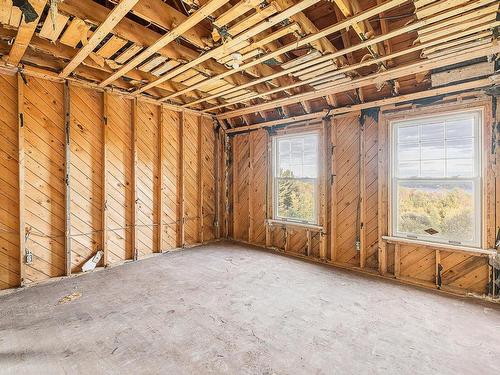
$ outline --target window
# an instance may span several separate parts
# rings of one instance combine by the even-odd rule
[[[273,162],[274,219],[281,220],[287,220],[311,224],[318,224],[318,155],[319,133],[306,133],[306,134],[278,136],[273,138]]]
[[[480,243],[481,213],[481,192],[480,133],[481,112],[464,112],[392,123],[392,227],[393,235],[436,242],[479,247]]]

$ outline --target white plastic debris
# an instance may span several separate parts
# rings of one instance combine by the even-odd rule
[[[103,251],[99,250],[95,255],[82,266],[82,272],[85,272],[93,270],[96,267],[103,255]]]

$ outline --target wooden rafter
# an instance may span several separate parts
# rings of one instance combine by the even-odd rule
[[[406,0],[392,0],[380,5],[372,8],[347,19],[341,22],[323,29],[317,33],[311,34],[295,42],[293,42],[273,52],[264,55],[248,63],[244,64],[240,67],[201,82],[188,88],[188,89],[176,93],[164,98],[164,100],[171,99],[187,92],[198,88],[213,81],[224,78],[239,71],[247,69],[252,66],[262,63],[270,59],[308,44],[335,32],[339,31],[351,25],[351,24],[359,22],[406,2]],[[334,54],[329,54],[332,58],[339,57]]]
[[[456,14],[462,14],[463,12],[472,11],[476,8],[489,3],[494,3],[494,0],[486,0],[472,3],[460,9],[453,10],[447,13],[443,13],[427,19],[416,22],[385,34],[368,40],[357,45],[341,50],[336,53],[322,56],[316,59],[284,70],[271,76],[266,77],[269,79],[292,73],[310,66],[318,66],[318,64],[329,61],[337,55],[346,54],[364,48],[369,45],[383,41],[418,29],[430,24],[437,23]],[[453,39],[458,39],[471,34],[490,28],[495,27],[496,23],[484,23],[480,25],[456,34],[449,33],[444,37],[440,39],[435,39],[430,41],[390,55],[384,56],[371,60],[366,60],[361,63],[348,66],[337,70],[338,74],[346,72],[376,63],[381,63],[389,59],[420,50],[426,47],[434,46]],[[282,89],[288,89],[302,85],[304,82],[299,82],[291,86],[286,86],[280,88]],[[217,95],[210,95],[204,99],[209,100],[217,98]],[[234,90],[230,89],[219,94],[224,95]],[[262,95],[269,95],[278,91],[272,90],[272,92],[263,93]],[[196,104],[201,101],[196,101],[183,106],[188,107],[192,104]],[[261,80],[255,80],[254,83],[258,83],[265,80],[265,78]],[[245,88],[250,86],[244,85],[239,88]],[[308,83],[313,81],[309,79]],[[217,108],[209,108],[212,110]]]
[[[225,113],[217,116],[218,119],[225,119],[260,110],[266,110],[278,106],[287,105],[326,96],[335,93],[341,92],[375,84],[390,79],[396,79],[410,74],[414,74],[432,69],[438,68],[457,63],[471,60],[493,54],[500,53],[500,45],[495,41],[484,46],[454,53],[442,58],[405,65],[390,69],[384,72],[374,74],[356,79],[344,84],[293,96],[289,98],[269,101],[265,103],[254,106]]]
[[[109,14],[105,21],[99,26],[85,46],[81,48],[77,54],[63,70],[59,75],[63,78],[69,76],[74,70],[97,46],[112,30],[118,23],[131,9],[139,0],[122,0]]]
[[[179,25],[163,36],[145,50],[135,57],[107,79],[100,84],[101,87],[105,87],[109,84],[137,66],[155,53],[203,20],[230,0],[212,0],[201,8]]]
[[[350,106],[336,108],[329,111],[325,110],[313,113],[293,117],[289,118],[250,124],[249,125],[227,130],[226,134],[233,134],[267,127],[271,127],[279,125],[298,123],[314,120],[319,121],[328,114],[333,115],[337,115],[351,112],[355,112],[364,109],[405,102],[424,98],[452,93],[467,90],[481,89],[495,84],[496,76],[491,76],[486,78],[444,87],[408,94],[373,101]]]
[[[237,37],[218,47],[209,51],[198,58],[173,70],[165,75],[137,90],[133,93],[138,94],[147,90],[178,75],[183,72],[198,65],[203,62],[208,60],[213,57],[220,55],[225,49],[230,48],[242,42],[279,23],[293,15],[318,2],[320,0],[302,0],[301,2],[264,21],[244,32],[240,33]]]
[[[47,1],[45,0],[32,0],[31,3],[35,12],[39,15],[34,21],[27,23],[24,17],[22,17],[22,20],[19,26],[18,32],[11,49],[9,54],[6,59],[7,63],[14,65],[18,65],[22,58],[31,40],[43,10]]]

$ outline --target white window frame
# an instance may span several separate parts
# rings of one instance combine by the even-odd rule
[[[392,237],[397,237],[405,239],[425,241],[431,243],[437,243],[470,247],[475,248],[481,248],[482,242],[482,214],[484,209],[483,204],[483,181],[484,177],[483,162],[484,155],[483,150],[483,110],[477,109],[456,111],[452,112],[414,117],[410,119],[398,120],[390,121],[390,145],[391,145],[389,174],[390,184],[390,202],[391,206],[390,219],[390,229]],[[411,126],[419,123],[423,120],[435,121],[438,122],[443,119],[449,120],[463,117],[464,114],[473,114],[475,121],[475,163],[474,167],[477,172],[476,176],[469,178],[453,178],[449,177],[437,178],[396,178],[395,168],[398,164],[397,156],[396,133],[397,129],[402,126]],[[474,240],[463,242],[443,239],[428,235],[400,232],[398,230],[398,207],[397,186],[398,182],[413,181],[424,182],[441,182],[443,183],[455,181],[472,181],[474,193],[475,220],[474,225]]]
[[[291,134],[277,135],[272,137],[272,190],[273,194],[272,198],[273,206],[273,219],[277,221],[288,222],[296,224],[314,225],[318,225],[319,221],[319,188],[321,168],[320,167],[320,149],[321,137],[319,131],[311,131],[307,132],[303,132]],[[278,154],[278,148],[277,146],[278,140],[287,139],[301,139],[307,135],[316,135],[318,140],[316,149],[317,161],[317,171],[318,173],[316,178],[292,178],[290,179],[308,181],[314,180],[314,201],[313,214],[314,220],[310,221],[278,216],[278,184],[277,182],[278,178],[283,179],[277,176]]]

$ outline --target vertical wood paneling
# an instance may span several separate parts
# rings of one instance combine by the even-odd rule
[[[260,128],[260,130],[250,133],[250,141],[253,145],[252,162],[253,167],[251,171],[250,182],[250,193],[252,197],[252,218],[253,222],[252,229],[252,243],[264,246],[265,244],[265,239],[266,201],[266,183],[265,185],[267,170],[267,158],[268,134],[266,130]]]
[[[17,101],[17,79],[16,75],[9,76],[0,74],[0,89],[2,93],[2,100],[0,100],[0,110],[2,114],[0,118],[0,199],[1,203],[0,208],[0,289],[4,289],[18,286],[20,282],[20,268],[19,227],[18,207],[19,203],[18,162],[18,138]]]
[[[183,131],[184,130],[184,159],[185,174],[184,179],[184,203],[185,241],[187,245],[192,245],[199,242],[199,229],[200,223],[199,210],[200,200],[199,202],[198,185],[200,169],[198,154],[199,150],[198,139],[199,133],[198,116],[186,112]]]
[[[365,214],[363,225],[365,233],[364,241],[365,251],[365,268],[378,269],[378,217],[377,213],[378,203],[378,181],[377,177],[378,173],[378,135],[377,122],[371,117],[366,117],[364,123],[364,132],[365,144],[364,151],[365,155],[364,160],[365,164],[364,169],[365,194],[363,207]]]
[[[357,229],[360,212],[359,200],[360,188],[359,164],[360,148],[360,126],[358,116],[350,116],[336,119],[337,142],[336,153],[337,158],[336,169],[337,212],[336,233],[336,261],[341,263],[348,264],[359,265],[359,253],[356,251],[355,244],[359,229]]]
[[[26,173],[26,225],[30,233],[26,246],[33,254],[33,262],[26,266],[26,282],[40,281],[51,277],[62,276],[65,272],[65,248],[64,244],[65,222],[65,185],[64,120],[63,85],[28,76],[24,92],[25,151]]]
[[[436,284],[437,262],[442,266],[442,289],[483,294],[490,276],[486,257],[462,254],[426,246],[397,245],[380,240],[382,236],[388,236],[390,204],[388,194],[389,143],[388,134],[388,116],[381,111],[377,120],[368,115],[363,118],[363,141],[361,149],[361,131],[359,114],[334,116],[331,126],[329,139],[334,146],[330,169],[325,169],[334,175],[328,202],[330,247],[330,259],[345,266],[356,267],[361,265],[360,253],[356,251],[355,244],[358,231],[358,206],[363,229],[359,236],[363,244],[364,268],[384,274],[396,274],[397,278],[432,287]],[[303,255],[320,258],[320,237],[317,232],[298,229],[290,226],[276,225],[269,228],[269,241],[266,245],[265,216],[259,216],[260,208],[266,206],[265,175],[269,173],[270,165],[258,158],[264,157],[266,148],[260,141],[267,132],[262,129],[232,136],[232,167],[226,175],[232,181],[230,185],[233,203],[230,222],[234,226],[233,239],[248,241],[249,227],[251,243],[273,247],[286,252]],[[487,99],[474,105],[485,108],[484,150],[487,163],[485,180],[486,191],[493,192],[492,164],[494,156],[491,152],[491,100]],[[493,239],[495,216],[498,204],[493,204],[496,195],[488,193],[485,197],[485,243],[491,248]],[[456,104],[441,107],[440,111],[462,110],[466,104]],[[322,147],[324,153],[329,145],[325,140]],[[433,108],[423,109],[428,113],[434,113]],[[363,202],[358,201],[362,190]],[[267,201],[271,205],[271,196]],[[293,131],[301,131],[296,127]]]
[[[137,109],[137,226],[137,237],[138,254],[139,258],[143,257],[156,251],[158,238],[157,231],[160,228],[154,224],[159,222],[159,218],[157,218],[157,210],[156,187],[158,182],[159,164],[159,156],[157,139],[159,135],[158,130],[159,119],[157,106],[153,104],[138,101]]]
[[[108,99],[108,161],[107,165],[108,175],[108,222],[109,226],[108,233],[109,263],[117,263],[133,258],[132,238],[132,194],[131,181],[132,175],[131,171],[132,161],[132,100],[127,98],[111,94]]]
[[[174,111],[146,101],[139,101],[134,113],[133,99],[113,93],[104,93],[76,85],[67,85],[69,102],[65,104],[64,85],[28,76],[26,85],[21,77],[1,74],[0,81],[2,93],[0,126],[0,290],[21,285],[21,270],[25,271],[25,284],[66,274],[66,261],[70,261],[71,273],[81,272],[81,266],[99,250],[105,250],[105,256],[100,265],[117,264],[134,258],[133,234],[136,230],[138,258],[145,257],[152,253],[182,246],[181,220],[185,219],[186,245],[192,245],[215,238],[215,164],[223,162],[223,154],[217,160],[212,119],[189,112]],[[34,254],[32,264],[25,264],[25,251],[20,249],[20,240],[25,240],[24,231],[20,229],[20,217],[25,221],[27,230],[26,252]],[[69,155],[66,154],[65,108],[69,108]],[[69,222],[66,217],[66,167],[69,171]],[[21,210],[19,181],[25,181],[25,208]],[[162,140],[159,133],[160,118],[164,122]],[[134,201],[137,206],[136,223],[133,214]],[[18,163],[19,155],[25,155],[22,163]],[[71,223],[66,235],[66,222]],[[64,246],[67,237],[71,246]],[[19,146],[21,132],[24,139]],[[138,197],[134,200],[133,189]]]
[[[102,249],[102,237],[99,231],[102,227],[101,203],[102,199],[102,180],[103,166],[102,162],[103,132],[102,122],[103,110],[103,94],[96,91],[75,86],[71,86],[71,158],[71,218],[72,234],[71,247],[72,253],[71,260],[72,272],[79,272],[83,263],[92,257],[98,250]]]
[[[201,120],[203,151],[202,157],[203,195],[203,237],[204,241],[208,241],[214,239],[216,234],[214,225],[216,205],[215,204],[215,185],[216,181],[215,170],[215,144],[216,140],[213,123],[211,119],[204,117]]]
[[[163,204],[162,215],[164,236],[163,237],[163,249],[170,249],[181,246],[180,231],[180,221],[182,218],[180,214],[180,187],[178,183],[179,173],[181,168],[180,161],[180,146],[179,133],[181,113],[165,109],[163,109],[163,120],[164,130],[163,153],[164,157],[163,162]]]
[[[250,173],[249,169],[250,157],[250,136],[246,134],[234,138],[233,143],[233,202],[233,235],[236,240],[247,241],[249,240],[248,232],[249,224],[249,185]]]

